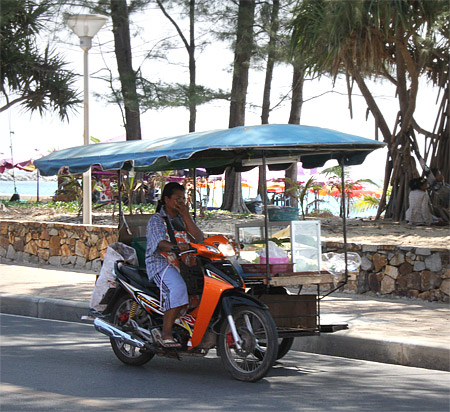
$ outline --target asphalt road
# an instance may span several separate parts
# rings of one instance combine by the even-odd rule
[[[232,379],[223,368],[214,351],[206,358],[186,358],[181,361],[157,357],[143,367],[128,367],[117,360],[110,348],[108,339],[94,330],[90,325],[8,315],[1,315],[1,378],[2,390],[0,410],[4,412],[24,411],[42,412],[177,411],[420,411],[448,412],[450,404],[450,373],[297,352],[292,351],[276,365],[267,377],[256,383],[244,383]]]

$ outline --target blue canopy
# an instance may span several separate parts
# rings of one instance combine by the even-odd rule
[[[43,176],[56,175],[60,168],[65,166],[69,168],[70,173],[78,174],[87,171],[92,165],[98,165],[104,170],[133,169],[140,171],[178,170],[202,167],[212,174],[222,173],[227,166],[233,166],[239,171],[247,170],[255,166],[264,155],[268,164],[274,163],[271,168],[280,170],[286,168],[295,161],[301,161],[304,168],[322,167],[327,160],[344,158],[344,165],[354,165],[361,164],[370,152],[386,144],[324,128],[285,124],[283,125],[268,125],[244,126],[227,129],[193,133],[155,140],[144,140],[86,145],[70,148],[54,152],[33,162]]]

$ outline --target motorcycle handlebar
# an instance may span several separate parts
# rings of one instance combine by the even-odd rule
[[[176,245],[172,246],[171,250],[175,253],[181,256],[182,255],[189,253],[196,253],[197,251],[197,249],[191,246],[191,249],[184,251],[180,251],[180,250],[179,246],[174,246]]]

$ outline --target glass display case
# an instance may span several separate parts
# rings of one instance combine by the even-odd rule
[[[294,265],[294,272],[319,271],[321,267],[321,251],[320,228],[320,221],[312,220],[306,221],[270,222],[268,226],[269,231],[268,235],[269,239],[276,239],[277,243],[288,252],[290,260]],[[235,225],[235,240],[244,246],[240,253],[240,259],[252,263],[258,262],[258,258],[265,247],[264,240],[264,221],[259,221],[240,224]]]
[[[294,265],[294,272],[317,271],[321,270],[321,244],[320,221],[312,220],[308,220],[306,221],[292,221],[290,227],[291,232],[290,236],[291,242],[291,258]]]

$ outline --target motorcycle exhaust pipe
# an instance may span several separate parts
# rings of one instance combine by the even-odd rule
[[[97,331],[110,337],[116,339],[120,340],[127,344],[131,345],[135,347],[141,348],[145,347],[145,343],[135,338],[111,324],[98,318],[94,319],[94,326]]]

